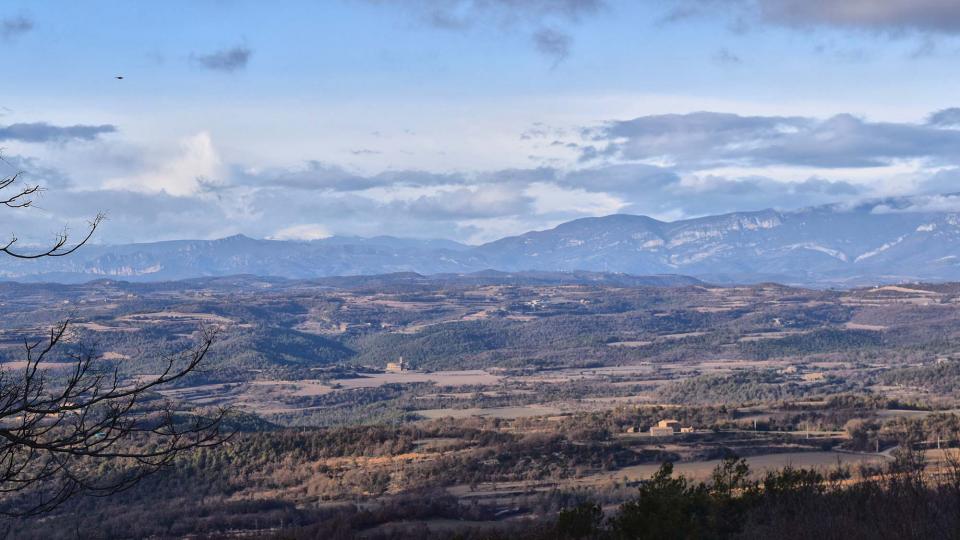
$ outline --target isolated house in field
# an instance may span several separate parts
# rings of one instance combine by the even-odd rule
[[[404,371],[408,369],[408,368],[404,362],[402,355],[397,362],[388,362],[385,371],[388,373],[399,373]]]
[[[675,433],[694,433],[694,427],[682,427],[680,422],[678,420],[668,419],[664,419],[659,421],[657,425],[651,427],[649,431],[651,436],[667,436],[672,435]]]
[[[665,419],[658,422],[657,427],[662,428],[669,428],[675,432],[679,432],[681,427],[681,423],[677,420],[669,419]]]

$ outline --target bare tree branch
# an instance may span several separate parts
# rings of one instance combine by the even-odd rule
[[[70,244],[70,236],[66,228],[56,236],[51,246],[40,251],[31,253],[12,249],[19,239],[13,234],[5,245],[0,245],[0,253],[20,259],[37,259],[47,257],[59,257],[71,254],[89,241],[98,227],[105,218],[104,214],[100,213],[89,222],[87,230],[79,242]],[[24,185],[18,187],[17,183],[24,172],[18,171],[13,174],[0,179],[0,205],[10,208],[17,209],[30,207],[34,204],[35,196],[44,192],[39,185]],[[0,154],[0,161],[9,164],[4,158]]]
[[[122,378],[118,367],[103,360],[92,348],[77,343],[65,348],[69,319],[56,324],[43,339],[24,340],[25,361],[21,370],[0,364],[0,515],[21,516],[49,511],[78,493],[105,497],[132,486],[145,476],[157,471],[185,452],[221,444],[230,437],[220,429],[228,410],[223,408],[197,413],[180,411],[155,390],[195,371],[208,353],[218,333],[216,328],[201,329],[197,345],[187,351],[162,357],[160,373],[143,380]],[[15,250],[16,236],[0,246],[0,253],[20,259],[68,256],[89,241],[105,217],[98,213],[79,242],[72,243],[66,230],[60,233],[50,247],[34,252]],[[34,184],[17,188],[20,172],[0,179],[0,200],[0,206],[15,209],[29,208],[42,189]],[[68,361],[51,362],[61,349],[70,349],[61,356]]]
[[[72,360],[59,370],[42,364],[63,341],[69,322],[65,321],[55,326],[44,340],[24,343],[26,361],[21,370],[0,370],[0,493],[27,493],[27,497],[7,498],[8,505],[0,504],[0,515],[28,515],[49,510],[78,492],[106,495],[131,486],[144,476],[158,470],[183,452],[221,444],[230,437],[220,429],[228,409],[219,409],[200,414],[178,414],[171,402],[156,395],[151,389],[179,379],[194,371],[205,357],[215,339],[216,329],[203,329],[198,345],[188,351],[164,357],[162,372],[144,381],[126,382],[89,348],[67,356]],[[115,463],[119,471],[113,476],[104,477],[98,473],[97,465],[108,460]]]

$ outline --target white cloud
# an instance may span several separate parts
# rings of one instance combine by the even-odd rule
[[[442,166],[427,160],[410,169],[372,166],[369,171],[338,159],[312,160],[310,151],[304,149],[296,159],[272,161],[253,154],[237,156],[240,146],[221,130],[197,130],[181,139],[165,134],[131,136],[124,123],[106,119],[123,127],[118,137],[81,141],[59,148],[43,145],[20,148],[37,159],[22,161],[34,180],[57,189],[45,203],[55,218],[53,224],[78,222],[102,209],[112,217],[97,240],[109,243],[192,237],[210,238],[239,233],[279,239],[313,240],[333,235],[443,237],[475,243],[546,227],[576,218],[621,213],[644,214],[663,219],[678,219],[739,210],[785,209],[888,195],[955,191],[957,169],[952,151],[924,143],[956,132],[913,121],[905,125],[849,119],[839,127],[852,126],[868,150],[893,145],[891,150],[866,155],[907,155],[867,166],[754,162],[746,158],[723,164],[693,162],[684,167],[658,166],[614,159],[582,164],[566,142],[585,142],[575,123],[527,125],[507,136],[515,124],[498,127],[504,132],[493,146],[506,156],[518,146],[569,154],[555,166],[515,165],[512,158],[490,157],[491,147],[478,140],[472,160],[459,161],[466,153],[455,152],[445,157],[457,166]],[[700,115],[662,115],[629,124],[626,140],[648,135],[669,152],[684,155],[701,143],[700,130],[753,134],[753,125],[770,126],[773,139],[796,137],[768,118],[731,115]],[[751,156],[750,138],[745,136],[718,150]],[[670,138],[660,124],[676,127],[677,119],[694,140]],[[457,146],[476,134],[467,129],[445,137]],[[888,136],[887,131],[914,133],[920,130],[920,141]],[[936,160],[916,149],[943,154]],[[438,140],[432,141],[436,148],[450,149]],[[312,145],[322,155],[328,145]],[[814,117],[797,122],[824,123]]]
[[[121,189],[151,192],[165,192],[171,195],[182,196],[197,193],[202,183],[220,182],[225,172],[222,160],[215,148],[209,132],[201,132],[181,140],[175,149],[164,151],[150,152],[149,161],[146,165],[146,170],[132,172],[128,175],[105,180],[103,187],[107,189]]]
[[[892,206],[884,204],[875,207],[871,212],[876,214],[897,213],[930,212],[960,212],[960,196],[954,195],[932,195],[930,196],[918,196],[910,198],[910,204],[905,206]]]
[[[531,184],[524,193],[534,199],[533,208],[537,214],[566,213],[595,216],[614,214],[629,204],[619,198],[609,194],[600,192],[591,192],[578,188],[572,189],[561,187],[552,183],[539,182]]]
[[[332,236],[325,226],[319,224],[312,223],[308,224],[303,224],[282,228],[268,238],[278,240],[319,240]]]

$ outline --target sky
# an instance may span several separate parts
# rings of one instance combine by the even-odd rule
[[[310,240],[339,235],[445,238],[475,244],[588,216],[629,213],[673,220],[734,211],[784,209],[908,194],[923,200],[960,189],[960,4],[950,0],[348,0],[261,2],[234,0],[40,2],[9,0],[0,5],[0,150],[0,173],[45,188],[33,208],[5,211],[0,233],[39,243],[66,227],[75,231],[100,211],[109,217],[93,240],[104,244],[247,235],[260,238]]]

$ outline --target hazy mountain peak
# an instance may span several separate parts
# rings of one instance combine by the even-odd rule
[[[0,260],[0,275],[10,279],[78,281],[107,276],[130,280],[154,280],[244,274],[293,278],[408,272],[423,274],[472,272],[487,269],[506,272],[529,271],[573,271],[618,272],[635,275],[682,274],[720,281],[777,281],[793,283],[852,283],[911,280],[960,280],[960,216],[952,207],[956,194],[934,196],[886,198],[853,205],[827,205],[791,211],[765,210],[733,213],[667,222],[644,216],[622,214],[578,219],[544,230],[508,237],[474,247],[447,240],[397,238],[389,236],[369,238],[337,236],[310,242],[293,242],[253,239],[241,234],[210,241],[167,242],[121,246],[87,246],[70,257],[34,262]]]

